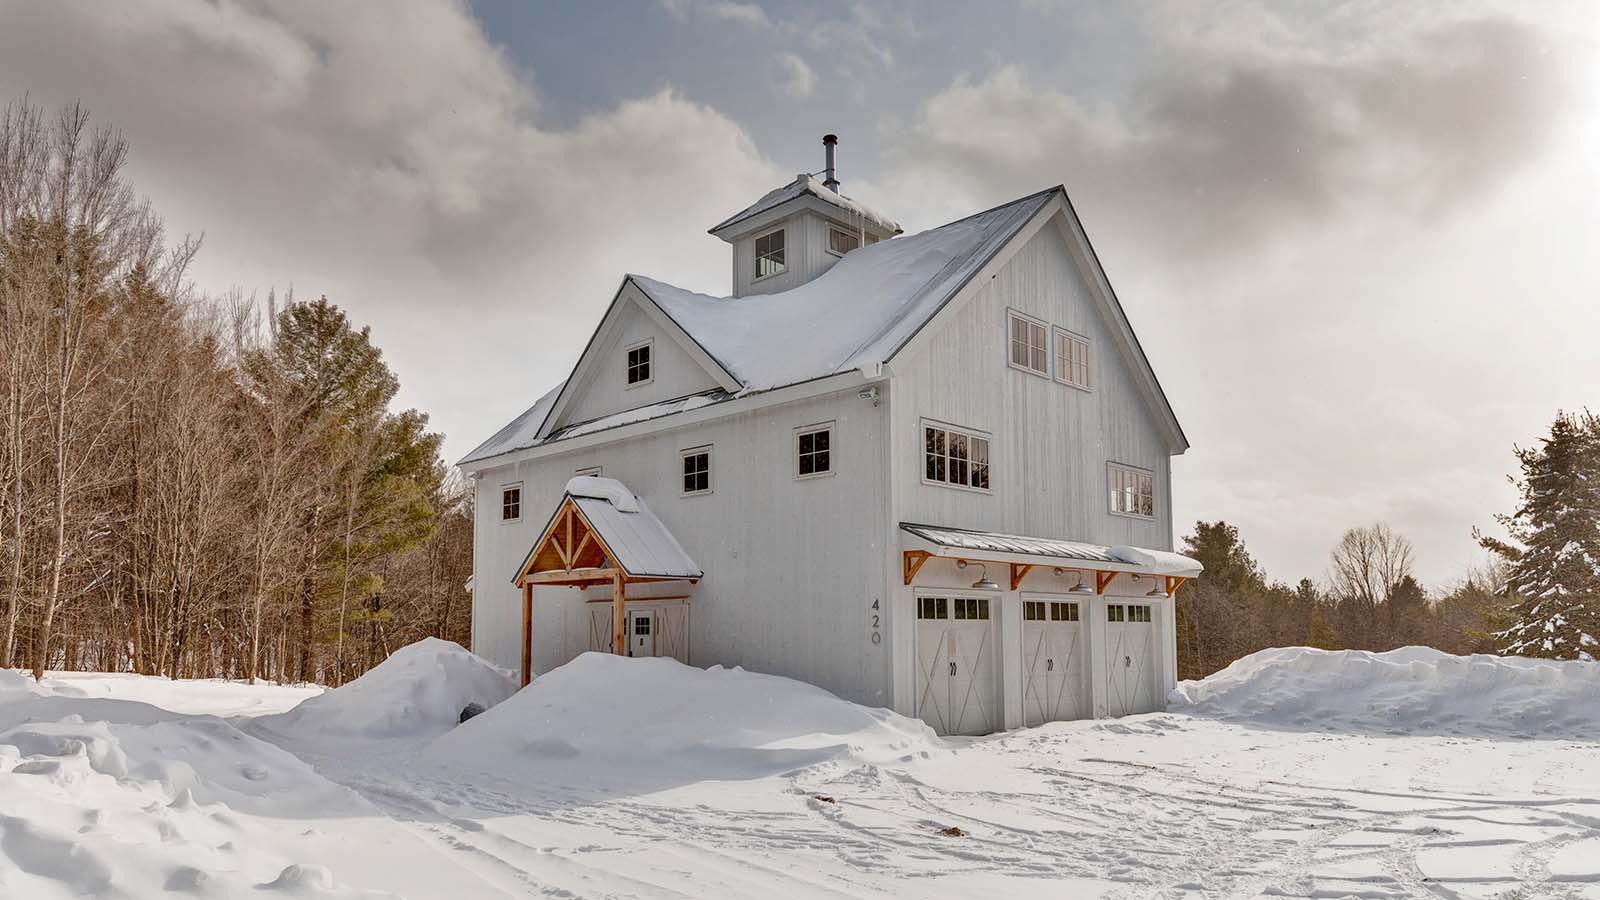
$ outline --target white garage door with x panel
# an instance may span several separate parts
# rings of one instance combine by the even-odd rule
[[[1106,607],[1105,648],[1107,714],[1114,717],[1156,711],[1158,700],[1156,678],[1155,632],[1151,605],[1139,603],[1108,603]]]
[[[918,627],[917,631],[918,689],[917,715],[942,734],[987,734],[999,728],[994,671],[992,604],[989,597],[927,596],[917,598]]]
[[[1023,597],[1023,705],[1024,725],[1031,726],[1053,721],[1087,718],[1090,713],[1088,706],[1088,669],[1083,662],[1085,638],[1081,628],[1079,603],[1074,602],[1031,598]]]

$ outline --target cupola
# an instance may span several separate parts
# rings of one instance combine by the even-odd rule
[[[790,290],[819,276],[850,251],[901,234],[899,224],[841,193],[836,164],[837,136],[828,133],[823,139],[825,158],[822,181],[813,174],[799,173],[792,182],[773,190],[748,207],[708,230],[731,245],[733,250],[733,296]]]

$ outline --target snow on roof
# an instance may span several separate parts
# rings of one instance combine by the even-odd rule
[[[1192,576],[1200,573],[1204,567],[1196,560],[1172,552],[1125,546],[1107,546],[1067,540],[935,526],[901,522],[902,530],[919,538],[936,548],[943,555],[955,555],[951,552],[1013,554],[1097,563],[1117,571],[1136,570],[1151,574]]]
[[[919,234],[883,241],[852,251],[821,276],[788,291],[731,298],[710,297],[634,274],[629,278],[751,392],[779,387],[872,365],[886,360],[951,298],[1050,198],[1053,188]]]
[[[790,201],[809,195],[842,211],[851,216],[858,216],[891,233],[897,234],[903,231],[898,223],[858,202],[830,189],[810,174],[801,173],[791,182],[767,193],[750,206],[731,216],[708,230],[713,234]]]
[[[636,577],[701,578],[703,573],[664,524],[651,512],[645,503],[621,483],[613,479],[588,476],[572,478],[567,485],[568,493],[616,561],[628,575]]]
[[[532,406],[461,459],[457,465],[484,459],[514,450],[526,448],[536,443],[538,433],[566,382],[563,380],[538,399]]]

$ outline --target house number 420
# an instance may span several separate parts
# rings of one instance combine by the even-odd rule
[[[879,599],[875,598],[870,608],[870,640],[875,645],[881,644],[880,619],[881,612]]]

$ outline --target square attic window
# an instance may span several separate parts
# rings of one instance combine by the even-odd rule
[[[755,276],[757,280],[782,273],[786,270],[785,255],[785,230],[780,229],[756,238],[754,242],[755,264]]]

